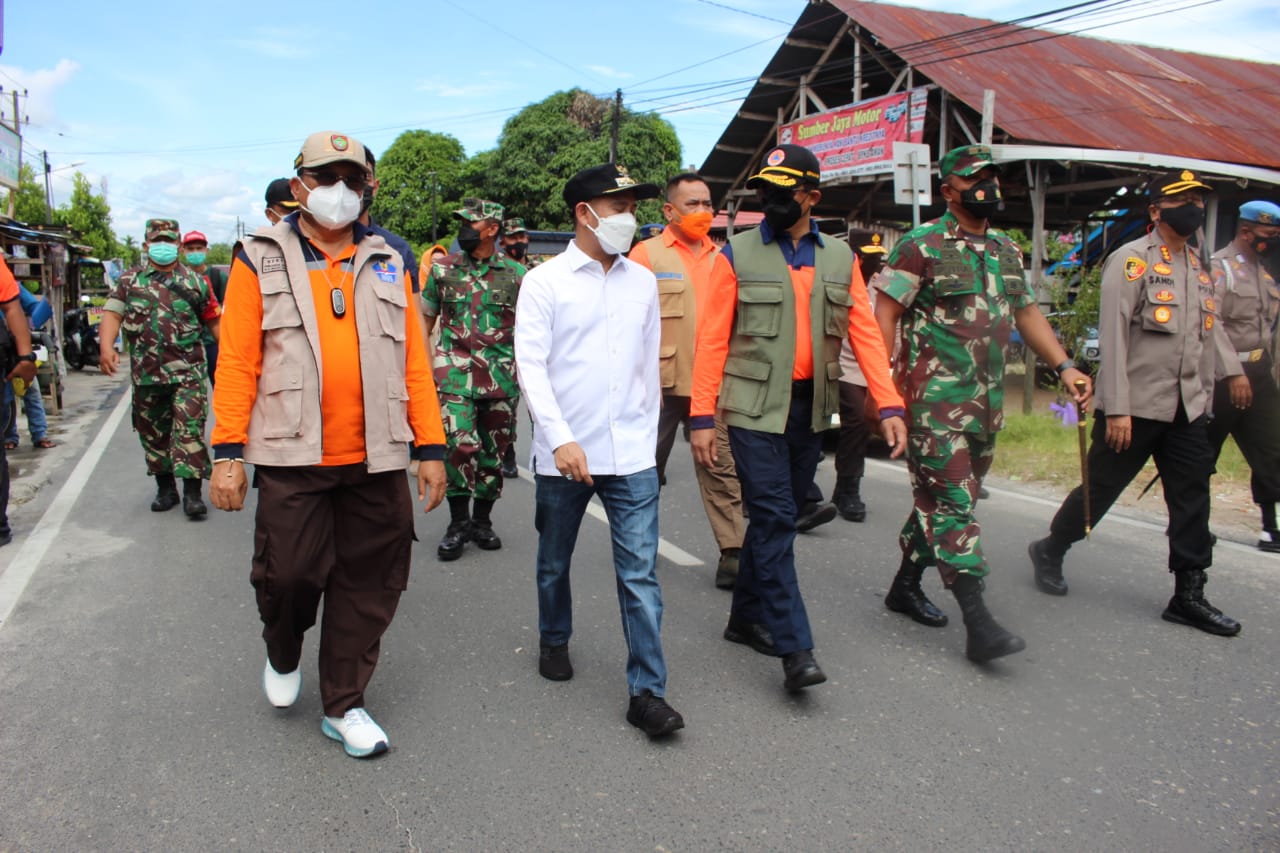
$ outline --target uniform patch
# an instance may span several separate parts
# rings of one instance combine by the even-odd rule
[[[1159,248],[1159,252],[1162,260],[1166,262],[1171,262],[1171,253],[1167,246],[1161,245]]]
[[[1135,257],[1128,257],[1124,264],[1124,272],[1125,276],[1128,281],[1136,281],[1144,275],[1147,269],[1146,264],[1142,259]]]
[[[1207,310],[1212,311],[1216,311],[1216,305],[1214,299],[1210,298],[1206,298],[1204,301],[1204,306]]]
[[[378,261],[372,264],[372,270],[382,282],[394,282],[396,278],[396,265],[384,261]]]
[[[1172,311],[1167,307],[1161,306],[1156,308],[1153,317],[1156,322],[1162,324],[1168,323],[1172,317]]]
[[[335,134],[330,136],[330,144],[333,149],[337,151],[346,151],[349,147],[349,141],[347,137],[342,135]]]
[[[771,152],[768,156],[765,162],[770,166],[775,166],[783,162],[785,158],[785,151],[779,148]]]
[[[284,256],[268,256],[263,259],[262,264],[262,273],[285,271],[286,266]]]
[[[1203,271],[1199,273],[1198,279],[1201,283],[1207,285],[1211,283],[1211,278]]]
[[[1163,275],[1172,275],[1172,269],[1170,265],[1159,261],[1158,263],[1154,264],[1152,268],[1154,272]]]
[[[1162,289],[1155,294],[1154,297],[1158,302],[1167,303],[1173,301],[1175,294],[1171,291]]]
[[[678,280],[684,278],[684,274],[677,272],[655,272],[655,279],[662,280],[674,279]]]
[[[1205,330],[1211,330],[1214,326],[1215,320],[1214,316],[1210,315],[1204,318],[1204,326]]]

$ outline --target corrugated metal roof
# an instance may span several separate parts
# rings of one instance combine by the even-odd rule
[[[981,112],[984,88],[996,90],[995,125],[1018,141],[1122,150],[1136,150],[1275,168],[1280,166],[1280,65],[1268,64],[1116,42],[1007,25],[963,15],[849,0],[830,0],[833,5],[875,35],[881,43],[968,106]],[[943,45],[929,40],[990,26],[977,44],[964,37]]]

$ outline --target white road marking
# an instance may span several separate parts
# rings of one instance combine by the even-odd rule
[[[122,395],[117,405],[103,424],[98,434],[21,547],[0,576],[0,629],[4,626],[8,618],[52,543],[56,540],[77,499],[81,496],[96,465],[105,452],[120,422],[131,405],[131,397],[128,393]]]
[[[660,537],[658,544],[658,554],[678,566],[689,567],[705,565],[704,561],[680,548],[673,543]],[[587,505],[587,514],[608,526],[607,516],[602,506],[593,501]],[[519,470],[521,477],[530,483],[534,483],[534,473],[520,466]]]

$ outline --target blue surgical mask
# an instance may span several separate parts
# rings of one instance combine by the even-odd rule
[[[185,253],[185,258],[188,263],[194,266],[199,266],[204,264],[206,260],[207,254],[205,251],[193,251]]]
[[[166,266],[175,262],[178,257],[178,248],[176,244],[170,243],[154,243],[149,245],[147,252],[150,259],[156,264],[160,266]]]

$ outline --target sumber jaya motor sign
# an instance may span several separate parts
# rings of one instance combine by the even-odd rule
[[[893,142],[922,142],[928,90],[919,88],[875,98],[803,118],[781,126],[778,133],[778,144],[798,144],[809,148],[820,160],[823,182],[849,176],[893,172]]]

